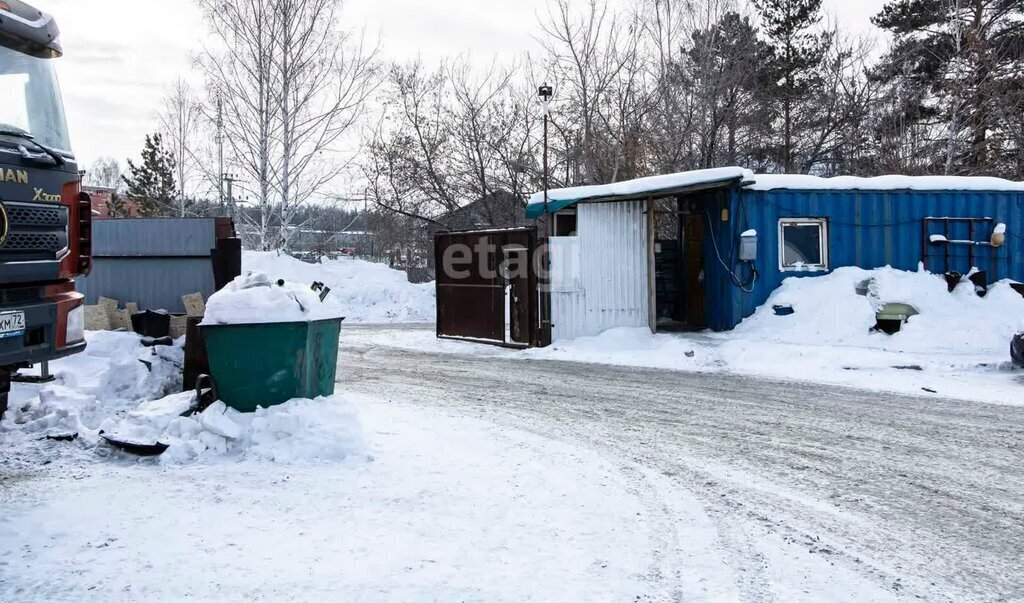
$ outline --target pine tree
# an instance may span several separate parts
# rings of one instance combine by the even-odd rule
[[[872,22],[893,34],[893,45],[872,76],[889,86],[890,124],[897,122],[923,133],[926,143],[916,150],[926,159],[926,172],[1001,175],[1014,178],[1024,177],[1020,146],[1024,143],[1024,95],[1020,92],[1024,86],[1024,4],[1019,0],[891,0]]]
[[[797,163],[795,150],[798,125],[796,109],[819,79],[818,71],[824,60],[830,39],[828,35],[812,31],[821,21],[821,0],[753,0],[762,21],[762,29],[774,52],[768,69],[772,76],[773,84],[770,94],[780,113],[781,140],[773,152],[783,172],[792,172]]]
[[[171,153],[163,147],[161,135],[157,133],[152,135],[147,135],[142,153],[142,163],[137,166],[130,160],[127,161],[129,174],[123,177],[127,189],[126,195],[138,203],[140,216],[153,217],[174,215],[176,208],[176,189],[174,177],[175,164]]]
[[[126,205],[118,192],[112,192],[107,207],[109,216],[112,218],[119,218],[126,217]]]
[[[699,98],[703,113],[701,132],[700,167],[711,167],[722,165],[747,165],[762,168],[763,158],[755,149],[764,145],[760,140],[767,120],[758,96],[766,87],[764,66],[772,63],[772,49],[758,38],[756,29],[747,17],[729,11],[708,28],[695,31],[692,35],[692,45],[686,56],[687,61],[682,84],[690,89]]]

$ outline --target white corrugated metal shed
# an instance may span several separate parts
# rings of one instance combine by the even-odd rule
[[[649,325],[648,218],[642,201],[610,203],[584,203],[577,207],[577,236],[551,238],[552,337],[555,341],[595,335],[613,327],[644,327]]]

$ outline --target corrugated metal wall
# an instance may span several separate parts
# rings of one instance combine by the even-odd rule
[[[585,330],[585,295],[582,281],[580,252],[581,248],[579,235],[570,237],[549,237],[548,242],[551,269],[550,273],[552,337],[554,341],[573,338]]]
[[[648,240],[647,219],[642,201],[601,203],[582,203],[577,206],[577,240],[556,241],[552,249],[552,282],[564,290],[552,292],[552,339],[557,340],[596,335],[612,327],[647,327],[649,322],[648,263]],[[578,271],[570,269],[570,265],[578,266]]]
[[[778,266],[778,222],[780,218],[803,217],[828,218],[830,269],[853,265],[871,269],[888,265],[905,270],[916,270],[922,259],[924,247],[923,219],[927,217],[993,218],[993,223],[1005,223],[1011,233],[1024,237],[1024,193],[979,191],[864,191],[848,190],[814,191],[787,190],[755,191],[734,189],[717,197],[709,195],[707,205],[721,255],[738,273],[742,267],[734,259],[739,233],[752,227],[759,232],[758,260],[759,280],[749,294],[734,286],[715,256],[710,237],[706,243],[706,286],[709,326],[719,330],[731,328],[754,311],[787,277],[815,275],[781,271]],[[975,247],[975,266],[988,272],[991,281],[1007,278],[1024,281],[1024,241],[1011,235],[1002,248]],[[966,246],[955,246],[948,266],[940,255],[929,258],[929,270],[940,273],[950,269],[965,272],[970,269]],[[965,225],[952,232],[955,238],[969,238]],[[720,216],[722,207],[730,207],[730,220],[722,222]],[[987,240],[991,232],[976,232],[975,240]],[[941,254],[941,249],[929,248],[929,253]]]
[[[94,257],[146,257],[167,256],[178,257],[187,256],[208,257],[216,242],[216,218],[152,218],[150,219],[128,219],[98,220],[93,222],[94,250]]]
[[[95,304],[100,296],[114,298],[123,303],[133,301],[145,309],[165,309],[175,314],[186,311],[179,296],[199,291],[206,299],[216,290],[210,251],[216,247],[216,223],[214,218],[175,219],[151,219],[99,220],[93,222],[93,269],[88,277],[75,280],[77,290],[85,295],[87,304]]]

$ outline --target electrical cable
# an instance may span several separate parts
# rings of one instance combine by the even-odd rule
[[[719,250],[715,234],[714,224],[711,217],[710,211],[706,211],[706,215],[708,219],[709,229],[714,250],[717,258],[719,262],[729,275],[734,285],[747,293],[752,293],[759,276],[756,267],[752,265],[752,276],[750,281],[745,285],[723,259]]]

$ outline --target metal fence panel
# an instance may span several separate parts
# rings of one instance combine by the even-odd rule
[[[143,257],[166,256],[208,257],[216,242],[216,224],[213,218],[154,218],[140,219],[97,220],[93,222],[93,257]]]
[[[76,279],[76,289],[85,295],[87,304],[96,304],[100,296],[117,299],[121,302],[137,302],[142,309],[164,309],[174,314],[186,311],[180,299],[182,295],[198,292],[207,298],[216,291],[211,254],[217,243],[215,218],[156,218],[139,219],[96,220],[93,224],[93,269],[88,277]]]
[[[95,259],[93,269],[89,277],[75,280],[77,289],[86,296],[86,304],[96,304],[101,296],[116,299],[123,303],[135,301],[144,309],[164,309],[172,313],[184,313],[185,309],[180,297],[185,294],[199,292],[206,299],[214,293],[215,288],[212,266],[209,258],[99,258]]]

